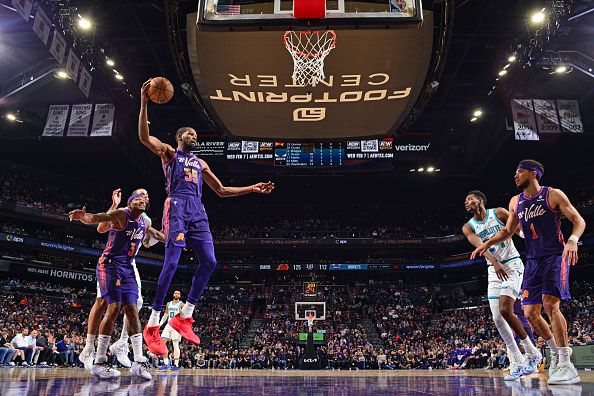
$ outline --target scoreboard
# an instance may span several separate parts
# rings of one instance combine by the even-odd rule
[[[344,144],[342,142],[336,143],[308,143],[276,142],[274,149],[274,166],[303,167],[337,167],[342,166],[345,158]]]

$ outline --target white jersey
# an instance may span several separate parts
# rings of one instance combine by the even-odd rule
[[[176,315],[181,312],[181,304],[182,304],[181,300],[176,303],[172,301],[167,304],[167,308],[168,312],[167,322],[171,319]]]
[[[491,238],[500,230],[504,228],[504,224],[498,219],[495,209],[487,209],[487,214],[485,220],[481,222],[477,221],[474,217],[467,222],[473,230],[479,237],[484,242]],[[516,259],[519,259],[520,256],[511,238],[489,248],[489,252],[500,262],[504,264]],[[487,260],[488,265],[494,265],[488,259]]]

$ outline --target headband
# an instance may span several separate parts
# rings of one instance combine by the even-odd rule
[[[133,200],[137,198],[142,197],[145,195],[143,194],[137,193],[139,194],[134,194],[129,197],[127,201],[127,204],[130,204]]]
[[[535,166],[530,165],[526,164],[519,164],[518,167],[518,169],[525,169],[527,170],[536,172],[539,178],[542,177],[542,172]]]

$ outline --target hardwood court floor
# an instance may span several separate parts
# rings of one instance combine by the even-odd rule
[[[149,382],[131,378],[127,370],[122,370],[122,378],[109,381],[98,380],[82,369],[52,369],[2,368],[0,372],[0,396],[40,395],[45,396],[82,396],[101,395],[134,396],[149,395],[170,396],[193,395],[272,395],[293,396],[404,395],[501,395],[524,396],[548,395],[567,396],[594,395],[594,373],[580,370],[581,385],[547,386],[545,374],[538,374],[513,382],[503,381],[501,371],[466,370],[462,371],[436,370],[432,371],[310,371],[218,370],[182,370],[177,373],[152,371],[153,380]]]

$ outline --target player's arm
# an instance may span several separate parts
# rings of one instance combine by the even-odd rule
[[[160,327],[165,323],[169,315],[169,311],[168,307],[169,303],[168,305],[167,303],[165,311],[160,321],[159,326]]]
[[[474,250],[471,255],[471,259],[473,259],[479,255],[484,255],[487,250],[492,246],[498,243],[500,243],[508,239],[512,236],[519,225],[519,220],[516,214],[517,196],[515,196],[510,200],[509,209],[509,215],[504,227],[499,231],[491,238],[487,241],[483,243]]]
[[[126,223],[127,217],[124,209],[117,209],[107,212],[99,213],[95,214],[86,212],[86,206],[81,209],[74,210],[69,213],[69,217],[70,221],[76,220],[80,221],[85,224],[96,224],[104,222],[112,222],[117,226],[121,227]]]
[[[487,250],[484,254],[484,256],[489,262],[493,264],[496,274],[499,279],[503,281],[507,280],[508,276],[504,269],[503,265]],[[469,242],[475,247],[481,246],[482,241],[478,235],[474,231],[470,225],[467,222],[462,228],[463,233],[466,237]]]
[[[551,208],[557,208],[573,225],[572,233],[564,247],[563,258],[571,265],[575,265],[578,261],[578,242],[584,231],[586,224],[583,218],[572,204],[567,196],[560,189],[551,189],[549,193],[548,200]]]
[[[138,133],[140,142],[161,158],[163,162],[169,162],[175,153],[175,149],[168,144],[162,142],[157,138],[149,134],[148,113],[148,95],[147,91],[149,87],[151,80],[149,79],[142,85],[140,94],[141,98],[141,104],[138,123]]]
[[[497,208],[496,209],[496,215],[501,222],[505,224],[507,223],[509,216],[509,212],[505,208],[499,207]],[[515,233],[523,239],[524,239],[524,235],[519,223],[518,221],[518,226],[515,231]]]
[[[271,193],[274,188],[274,183],[270,182],[265,183],[261,182],[250,186],[240,187],[232,187],[224,186],[221,182],[211,170],[206,162],[201,159],[200,160],[202,167],[202,173],[206,182],[211,189],[221,198],[238,196],[253,193],[267,194]]]
[[[108,212],[114,210],[118,207],[121,202],[121,189],[118,188],[112,192],[112,204],[108,210],[106,211]],[[104,233],[110,230],[111,224],[110,222],[102,222],[97,225],[97,231],[100,233]]]

